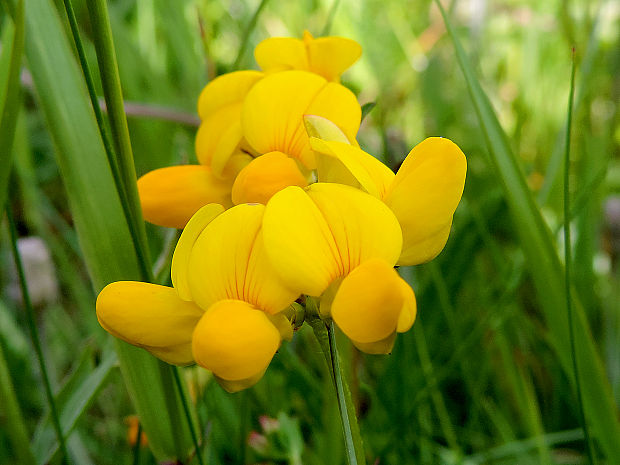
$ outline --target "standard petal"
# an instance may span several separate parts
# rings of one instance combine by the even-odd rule
[[[363,343],[370,343],[384,340],[396,331],[404,301],[400,283],[401,279],[391,265],[382,260],[375,259],[364,262],[353,270],[348,276],[344,278],[334,298],[331,308],[331,314],[334,321],[350,339]]]
[[[440,253],[448,237],[453,214],[461,198],[464,186],[466,171],[466,159],[459,147],[448,139],[433,137],[425,140],[413,148],[403,163],[386,194],[384,200],[398,218],[403,231],[403,252],[398,264],[411,265],[429,261]]]
[[[281,152],[271,152],[256,158],[239,172],[233,185],[232,192],[232,199],[234,204],[247,203],[258,203],[265,204],[277,192],[288,186],[295,186],[304,187],[309,183],[300,170],[296,161]]]
[[[192,298],[198,305],[205,309],[220,300],[231,299],[242,300],[271,313],[276,313],[286,308],[297,298],[298,294],[288,289],[278,278],[266,258],[260,229],[265,206],[257,204],[242,204],[226,211],[209,223],[196,240],[190,253],[188,272],[188,283]]]
[[[360,58],[362,51],[361,46],[353,40],[340,37],[322,37],[307,42],[307,51],[310,71],[319,74],[328,80],[338,82],[341,74]]]
[[[349,144],[333,141],[326,141],[310,137],[310,144],[317,157],[317,170],[319,182],[328,182],[344,184],[359,188],[376,197],[382,199],[388,187],[395,177],[394,173],[386,166],[374,157],[360,149]]]
[[[265,72],[269,72],[289,70],[308,70],[308,62],[306,48],[303,41],[295,38],[277,37],[272,37],[262,41],[255,47],[254,54],[257,63]]]
[[[338,184],[326,183],[314,183],[307,190],[307,194],[318,208],[327,224],[332,237],[335,241],[340,264],[341,276],[345,276],[352,270],[364,261],[371,259],[381,259],[393,266],[400,254],[402,245],[402,234],[397,219],[387,206],[378,199],[366,193],[352,187]]]
[[[224,207],[218,204],[208,204],[199,209],[191,218],[184,228],[175,248],[171,265],[171,278],[173,285],[181,299],[188,301],[192,300],[191,293],[189,288],[188,277],[189,258],[193,247],[198,237],[210,222],[216,217],[225,211]]]
[[[157,225],[176,228],[183,228],[195,212],[203,206],[210,203],[217,203],[227,208],[233,205],[231,199],[232,180],[223,180],[213,176],[209,167],[198,165],[182,165],[157,169],[146,174],[139,179],[137,183],[143,213],[146,220]]]
[[[257,309],[247,302],[236,300],[223,300],[212,305],[199,321],[194,330],[192,341],[193,356],[198,364],[214,373],[217,377],[227,381],[241,381],[250,379],[257,382],[256,375],[262,374],[266,369],[278,348],[281,342],[280,333],[264,312]],[[242,384],[241,387],[249,387]]]
[[[319,92],[327,83],[322,77],[308,72],[300,71],[288,71],[271,75],[256,84],[247,95],[243,105],[241,117],[243,134],[247,142],[257,153],[262,154],[274,151],[280,151],[303,162],[308,168],[313,169],[301,158],[304,147],[308,144],[308,137],[305,131],[302,118],[312,102]]]
[[[131,344],[144,348],[168,363],[183,365],[193,363],[191,348],[192,333],[204,312],[194,303],[181,300],[173,288],[140,282],[121,281],[109,284],[99,294],[96,304],[97,317],[102,327],[111,334]]]
[[[333,280],[342,274],[342,265],[336,245],[328,225],[320,211],[311,199],[301,188],[291,186],[275,194],[266,205],[263,221],[263,236],[266,252],[276,272],[286,284],[294,291],[314,296],[320,296]]]
[[[198,113],[202,121],[216,111],[228,105],[241,102],[254,84],[264,77],[264,73],[249,70],[247,71],[239,71],[228,73],[218,77],[206,85],[199,96],[198,103]]]

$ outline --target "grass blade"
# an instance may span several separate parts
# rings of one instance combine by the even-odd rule
[[[5,358],[2,341],[0,341],[0,403],[2,406],[2,414],[6,422],[11,427],[6,430],[11,446],[16,458],[21,464],[28,465],[35,465],[35,458],[29,446],[29,437],[27,428],[18,402],[15,394],[15,390]]]
[[[564,239],[565,273],[565,285],[566,307],[569,330],[571,356],[574,374],[578,404],[579,417],[583,428],[585,441],[590,462],[593,465],[596,463],[594,459],[587,421],[585,417],[581,384],[579,374],[579,366],[576,354],[574,331],[572,297],[572,280],[571,276],[572,262],[571,245],[570,208],[569,180],[570,164],[570,146],[572,125],[575,73],[575,50],[573,47],[572,54],[572,60],[566,131],[564,162],[564,187],[563,191],[564,203]]]
[[[233,65],[233,70],[238,70],[244,57],[249,41],[250,36],[255,28],[259,17],[262,11],[267,4],[269,0],[262,0],[258,6],[249,22],[244,31],[240,47],[237,56]]]
[[[81,363],[57,396],[60,422],[64,436],[68,438],[79,420],[92,404],[101,390],[105,387],[118,363],[117,357],[113,352],[109,352],[95,369],[90,371],[90,363]],[[54,436],[49,421],[44,421],[37,430],[33,439],[33,448],[39,465],[50,463],[59,448],[58,442]],[[88,362],[88,358],[84,358],[83,362]]]
[[[97,292],[110,282],[126,279],[140,279],[142,273],[120,199],[118,194],[83,78],[70,47],[52,0],[29,0],[26,4],[26,32],[29,38],[25,49],[39,101],[55,145],[58,162],[66,189],[73,220],[91,279]],[[160,371],[161,362],[142,350],[117,341],[116,348],[126,385],[149,440],[150,447],[157,458],[162,460],[174,457],[178,448],[189,449],[191,442],[187,427],[183,424],[173,435],[173,427],[166,415],[168,411]],[[180,401],[177,397],[168,400],[181,412]],[[176,435],[182,437],[182,444],[178,443]]]
[[[45,393],[50,410],[50,414],[56,437],[58,441],[63,461],[67,461],[68,457],[65,438],[62,431],[60,424],[59,416],[51,386],[46,364],[43,353],[33,308],[31,302],[25,275],[20,255],[17,246],[17,232],[15,223],[10,208],[6,209],[9,222],[9,227],[12,251],[19,279],[31,340],[35,350],[44,386]]]
[[[525,254],[549,332],[549,336],[564,372],[572,374],[569,327],[566,312],[562,311],[565,307],[565,292],[563,270],[548,229],[529,190],[516,158],[511,150],[505,134],[500,125],[488,98],[482,89],[471,67],[464,51],[441,4],[437,1],[456,51],[456,56],[466,81],[481,127],[485,136],[493,167],[501,182],[519,239]],[[574,343],[580,349],[577,353],[578,363],[583,369],[579,374],[586,416],[591,419],[594,435],[610,463],[620,463],[620,426],[617,419],[617,411],[603,365],[593,340],[583,308],[573,293],[574,315]]]
[[[24,42],[24,1],[20,0],[15,11],[13,33],[11,46],[3,48],[1,61],[4,67],[5,59],[8,64],[5,81],[0,81],[0,212],[6,203],[9,178],[11,168],[13,140],[21,103],[20,73]]]
[[[102,84],[113,138],[116,151],[116,164],[122,187],[119,191],[123,205],[127,208],[126,213],[135,250],[138,255],[143,280],[152,281],[152,275],[148,253],[144,223],[141,212],[136,182],[136,174],[127,121],[125,113],[120,80],[107,7],[107,2],[100,0],[94,0],[88,3],[88,9],[93,29],[94,39]]]

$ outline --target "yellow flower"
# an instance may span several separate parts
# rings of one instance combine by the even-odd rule
[[[322,317],[331,317],[358,348],[369,353],[388,353],[391,349],[397,332],[407,331],[415,320],[416,306],[413,291],[398,275],[393,267],[401,252],[402,236],[398,220],[383,202],[355,188],[339,184],[315,183],[304,190],[298,187],[288,187],[274,195],[267,204],[263,220],[263,232],[266,251],[276,272],[287,286],[294,291],[321,298],[320,311]]]
[[[202,122],[196,137],[196,152],[201,165],[192,167],[180,166],[164,168],[148,173],[137,181],[145,219],[158,225],[182,228],[199,206],[211,203],[219,203],[227,207],[244,202],[264,202],[281,188],[290,185],[306,186],[310,177],[310,170],[315,168],[314,154],[309,145],[303,122],[303,114],[314,114],[329,119],[345,134],[349,142],[356,144],[355,137],[361,121],[361,109],[353,93],[345,87],[308,71],[286,71],[268,75],[253,71],[240,71],[219,77],[206,86],[199,99],[198,107]],[[280,157],[272,156],[259,162],[257,157],[274,152],[291,158],[291,162],[286,162]],[[231,198],[231,192],[235,192],[235,199]]]
[[[278,37],[265,39],[255,48],[255,58],[260,67],[266,72],[275,72],[294,69],[310,71],[320,75],[330,81],[339,82],[340,76],[343,72],[359,59],[362,51],[360,45],[355,41],[340,37],[323,37],[316,39],[306,30],[302,39]]]
[[[306,119],[311,135],[329,134],[330,142],[312,136],[310,143],[317,156],[317,172],[319,182],[336,182],[359,188],[384,201],[397,217],[403,233],[403,248],[397,265],[413,265],[430,261],[438,255],[446,244],[451,227],[453,215],[460,201],[463,191],[467,165],[465,156],[456,144],[445,138],[435,137],[428,138],[413,148],[404,161],[396,174],[374,157],[357,147],[338,140],[331,134],[337,130],[327,119]]]
[[[97,314],[100,324],[111,334],[137,346],[142,347],[166,362],[179,365],[196,363],[213,372],[219,383],[226,389],[232,392],[251,386],[261,378],[283,339],[292,337],[291,325],[282,312],[294,302],[298,295],[283,284],[274,272],[267,258],[262,238],[261,224],[265,207],[261,205],[240,205],[223,212],[223,207],[211,204],[200,209],[188,223],[175,250],[172,267],[173,288],[138,282],[115,282],[105,287],[97,298]]]

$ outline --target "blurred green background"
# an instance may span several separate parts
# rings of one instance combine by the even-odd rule
[[[235,69],[257,68],[251,52],[258,42],[270,36],[300,36],[306,28],[317,37],[325,32],[358,40],[363,48],[362,58],[342,78],[363,103],[376,102],[359,133],[360,145],[395,169],[412,147],[428,136],[445,136],[459,145],[469,159],[466,186],[446,249],[434,262],[400,271],[412,284],[418,300],[418,319],[410,332],[399,336],[390,356],[365,356],[345,345],[345,356],[369,464],[566,464],[589,463],[572,373],[559,361],[570,359],[547,315],[565,315],[565,309],[545,302],[544,256],[529,252],[512,211],[509,187],[497,170],[487,132],[478,116],[439,9],[433,2],[385,0],[297,1],[116,0],[108,3],[137,174],[174,163],[193,162],[197,95],[210,78]],[[475,73],[490,100],[553,240],[553,250],[563,258],[562,177],[572,46],[576,48],[577,67],[570,167],[574,296],[586,316],[616,407],[620,397],[620,119],[620,3],[611,1],[454,0],[444,5]],[[13,175],[9,187],[9,204],[16,221],[46,361],[60,407],[77,413],[68,445],[73,464],[157,463],[147,448],[134,447],[128,433],[136,434],[135,412],[116,364],[105,367],[109,338],[96,321],[93,292],[76,233],[53,140],[39,102],[46,96],[33,84],[28,53],[20,76],[24,94],[13,147]],[[340,464],[346,461],[335,396],[319,346],[306,326],[276,355],[263,380],[252,389],[230,396],[203,369],[183,369],[197,413],[207,464]],[[38,463],[46,463],[54,443],[38,366],[30,343],[5,221],[1,230],[0,307],[0,344]],[[86,1],[72,2],[98,93],[102,95]],[[585,411],[599,463],[616,464],[607,444],[620,439],[596,434],[598,416]],[[12,426],[0,403],[0,463],[19,463],[10,441]],[[164,263],[173,232],[149,225],[147,230],[152,256]],[[10,35],[11,19],[5,10],[0,18],[3,47]],[[63,3],[54,2],[67,36],[71,38]],[[103,373],[96,385],[92,373]],[[74,394],[82,387],[89,395]]]

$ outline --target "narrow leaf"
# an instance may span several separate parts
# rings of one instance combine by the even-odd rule
[[[2,56],[0,60],[3,70],[0,76],[0,211],[2,211],[6,202],[9,178],[12,161],[12,150],[15,131],[20,108],[21,96],[20,78],[21,64],[24,42],[24,1],[20,0],[17,6],[14,16],[14,23],[12,39],[2,51]],[[3,67],[8,64],[7,68]]]
[[[87,350],[78,364],[76,369],[56,397],[58,405],[62,431],[65,437],[69,436],[77,422],[93,403],[99,393],[106,385],[112,373],[118,362],[116,355],[112,352],[105,354],[101,364],[92,371],[92,350]],[[38,427],[33,439],[33,450],[39,465],[49,463],[57,452],[59,447],[49,417],[46,417]]]

